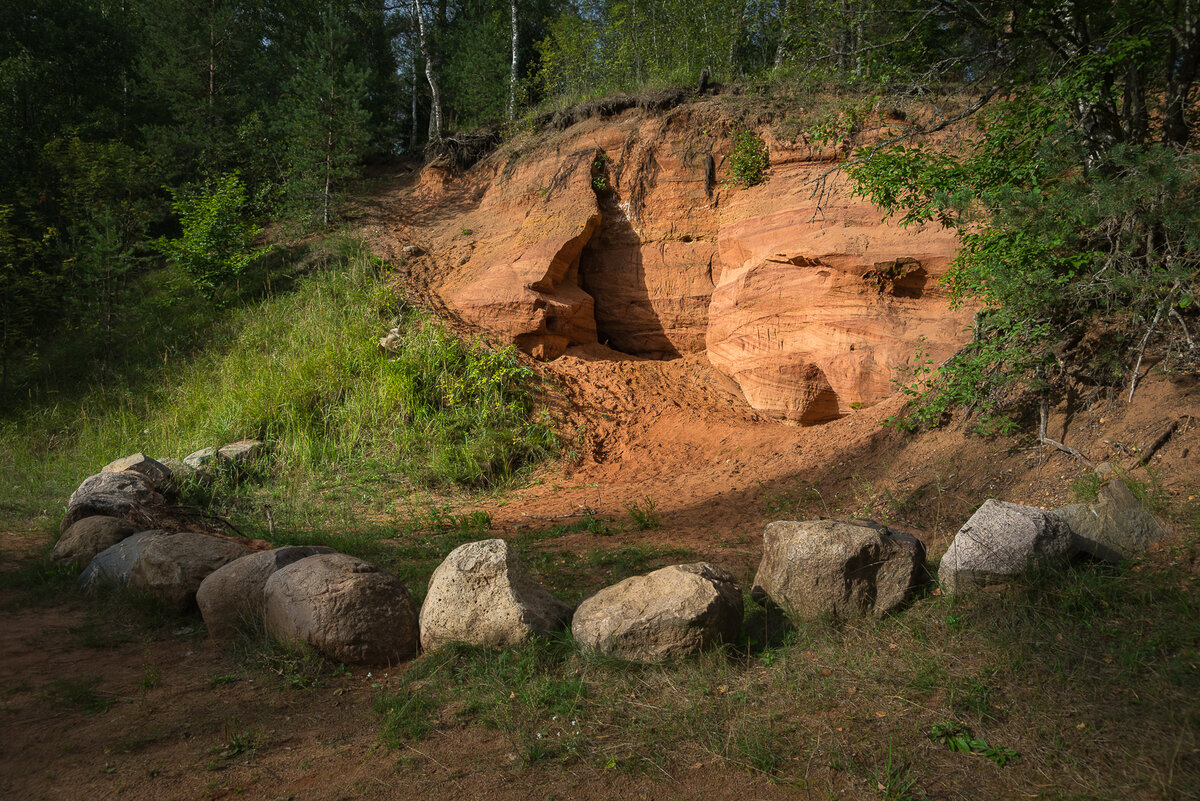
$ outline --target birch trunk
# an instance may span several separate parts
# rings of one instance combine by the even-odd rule
[[[435,67],[429,50],[422,10],[419,0],[413,0],[412,7],[418,26],[418,38],[420,50],[425,62],[425,71],[431,94],[431,106],[429,126],[429,141],[440,139],[443,131],[443,121],[440,94]]]
[[[511,20],[511,62],[507,116],[510,121],[515,119],[518,76],[519,35],[518,26],[518,13],[517,0],[510,0]]]

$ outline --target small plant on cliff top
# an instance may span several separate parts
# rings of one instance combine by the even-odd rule
[[[768,151],[765,144],[753,131],[743,130],[734,134],[729,156],[730,171],[734,182],[746,188],[759,184],[764,180],[769,161]]]

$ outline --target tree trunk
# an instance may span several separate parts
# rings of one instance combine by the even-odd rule
[[[776,50],[774,61],[774,70],[779,70],[786,55],[786,47],[789,37],[790,9],[790,4],[791,0],[784,0],[780,21],[780,35]]]
[[[1149,119],[1146,101],[1144,76],[1141,68],[1131,66],[1126,73],[1122,107],[1122,122],[1127,140],[1134,144],[1142,144],[1146,137],[1149,126]]]
[[[519,37],[517,0],[510,0],[511,22],[511,62],[507,116],[510,121],[515,119],[518,75]]]
[[[412,5],[414,15],[417,21],[418,29],[418,40],[422,56],[425,61],[425,71],[431,94],[431,105],[429,125],[429,141],[440,139],[443,131],[443,123],[441,101],[435,66],[433,62],[428,44],[420,0],[413,0]]]
[[[1190,92],[1196,79],[1197,67],[1197,50],[1200,45],[1200,4],[1195,0],[1188,0],[1183,5],[1182,19],[1178,20],[1172,32],[1172,40],[1168,55],[1166,92],[1164,112],[1163,139],[1165,143],[1182,147],[1187,145],[1190,131],[1186,117]]]
[[[215,0],[210,1],[210,11],[208,31],[209,35],[208,60],[208,82],[207,105],[211,109],[214,103],[215,89],[215,56],[216,38],[214,29],[216,8]]]
[[[419,136],[418,105],[418,64],[416,43],[412,42],[410,48],[412,72],[411,112],[412,122],[412,127],[408,151],[412,152],[416,148]]]

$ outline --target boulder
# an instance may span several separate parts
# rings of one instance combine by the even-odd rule
[[[154,489],[161,492],[170,485],[172,475],[170,469],[164,464],[139,452],[116,460],[103,467],[101,472],[134,472],[144,476]]]
[[[1165,534],[1165,530],[1155,517],[1133,494],[1121,479],[1114,479],[1100,488],[1096,501],[1089,504],[1075,504],[1059,509],[1055,513],[1065,521],[1074,535],[1074,549],[1096,558],[1115,563],[1130,558],[1144,551]]]
[[[656,662],[689,655],[718,643],[736,641],[740,635],[743,612],[742,593],[729,572],[705,563],[667,566],[642,576],[632,577],[598,592],[582,602],[573,616],[572,629],[575,640],[584,648],[640,662]]]
[[[232,462],[236,465],[244,465],[262,456],[265,450],[265,445],[261,441],[249,439],[243,439],[223,446],[217,450],[217,458]]]
[[[451,552],[431,576],[427,595],[420,612],[421,645],[424,650],[431,651],[455,641],[484,646],[506,646],[516,644],[532,636],[560,628],[571,615],[570,608],[550,594],[527,570],[506,540],[492,539],[463,545]]]
[[[268,633],[281,641],[305,643],[332,660],[345,663],[394,664],[416,655],[419,642],[417,615],[406,587],[398,578],[367,562],[344,554],[334,553],[311,556],[275,571],[267,580],[264,589],[264,619]]]
[[[1060,516],[1042,509],[988,499],[960,529],[940,562],[939,579],[942,588],[948,593],[964,593],[983,584],[1017,575],[1026,570],[1034,560],[1063,558],[1071,554],[1073,538],[1070,528]]]
[[[182,532],[151,540],[144,546],[131,567],[129,577],[129,585],[147,591],[160,600],[182,611],[186,611],[194,604],[196,593],[203,580],[220,567],[251,552],[247,546],[224,538],[195,532]]]
[[[63,532],[77,521],[85,517],[100,515],[125,518],[140,507],[161,507],[165,502],[146,477],[136,472],[125,471],[121,472],[103,472],[85,479],[69,499],[67,511],[59,528]]]
[[[186,485],[194,483],[202,484],[211,483],[213,477],[211,473],[199,470],[181,460],[169,457],[164,457],[158,461],[171,472],[171,478],[165,487],[160,489],[164,494],[179,493]]]
[[[78,582],[84,590],[93,591],[101,587],[125,585],[129,582],[132,568],[145,549],[153,542],[173,536],[169,533],[161,530],[148,530],[131,535],[96,555],[80,575]]]
[[[51,554],[53,560],[60,563],[75,563],[79,565],[87,565],[101,552],[134,534],[137,530],[135,526],[121,519],[108,516],[98,515],[83,518],[77,521],[66,530],[55,545]]]
[[[882,615],[900,606],[926,581],[925,548],[920,541],[906,533],[894,531],[873,521],[853,520],[813,520],[809,521],[779,521],[768,524],[764,533],[764,553],[754,581],[752,596],[760,602],[771,601],[795,618],[815,618],[823,616],[844,619],[872,614]]]
[[[217,459],[217,447],[207,447],[190,453],[182,459],[183,463],[195,470],[202,470]]]
[[[216,569],[201,583],[196,593],[197,604],[211,636],[216,639],[231,638],[242,626],[260,619],[263,607],[263,591],[267,580],[274,572],[309,556],[334,552],[332,548],[321,546],[288,546],[242,556]]]

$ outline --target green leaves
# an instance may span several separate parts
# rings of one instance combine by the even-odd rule
[[[983,739],[974,737],[968,727],[958,723],[942,722],[933,724],[929,737],[935,742],[945,745],[953,752],[982,755],[1002,767],[1019,758],[1019,754],[1011,748],[993,746]]]
[[[269,252],[269,247],[255,247],[253,243],[262,231],[246,218],[247,199],[245,189],[237,172],[232,172],[218,177],[201,186],[171,192],[173,209],[180,219],[183,235],[177,239],[159,239],[156,243],[159,250],[188,274],[205,297],[212,299],[219,289],[237,279],[253,261]]]
[[[742,130],[734,134],[728,158],[732,179],[744,188],[755,186],[763,181],[769,164],[769,157],[766,145],[752,130]]]

